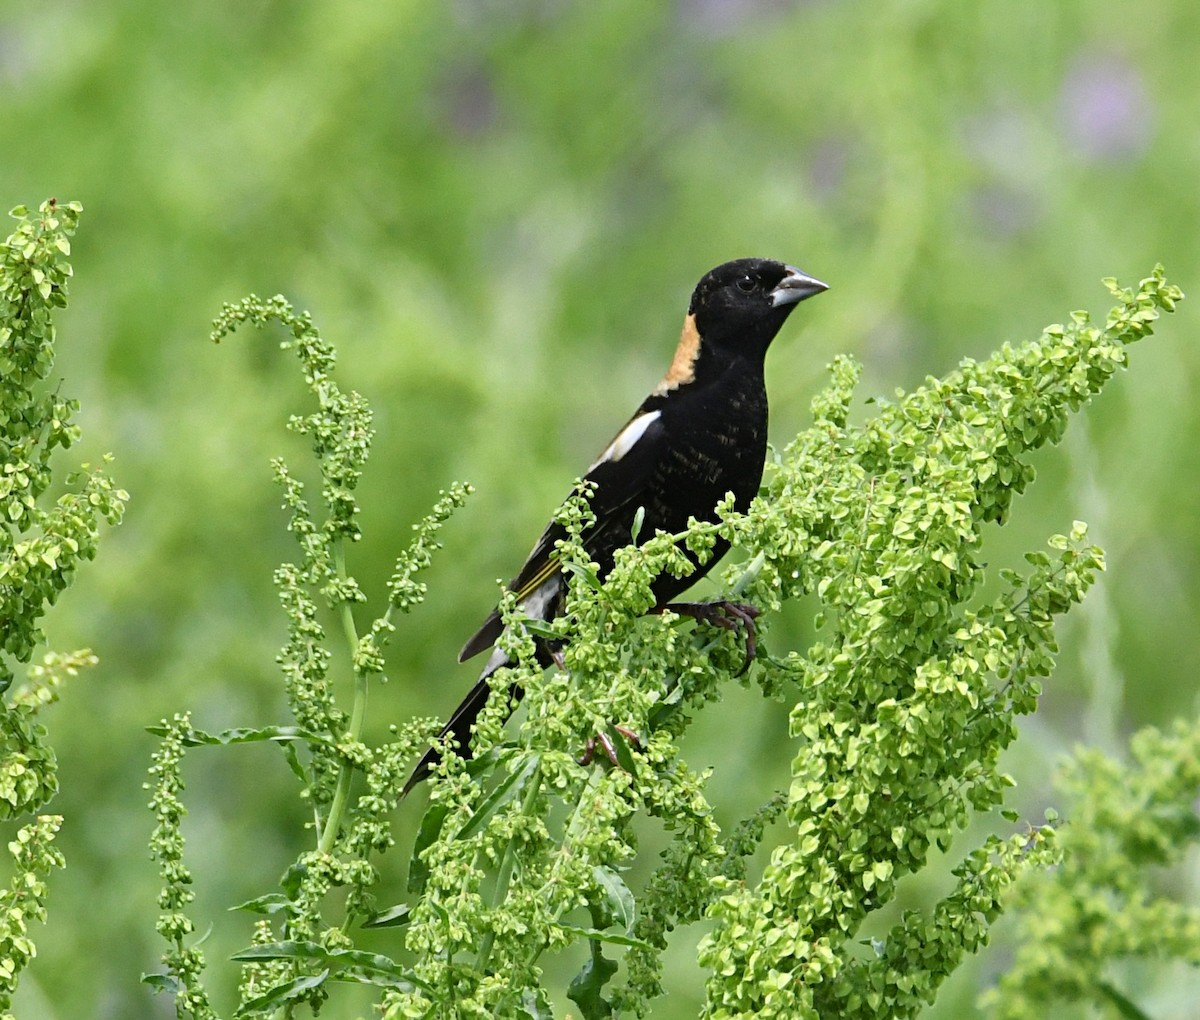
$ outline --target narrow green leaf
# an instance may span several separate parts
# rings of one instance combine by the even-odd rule
[[[194,729],[189,730],[183,739],[184,746],[217,746],[268,741],[310,741],[320,743],[328,743],[328,737],[297,726],[268,726],[257,728],[240,727],[228,729],[216,734]],[[158,736],[166,736],[170,732],[168,728],[160,725],[146,727],[148,732]]]
[[[1096,987],[1115,1007],[1123,1020],[1151,1020],[1151,1018],[1140,1009],[1130,1000],[1115,988],[1106,982],[1098,982]]]
[[[275,985],[262,994],[244,1003],[235,1013],[234,1017],[244,1017],[276,1010],[287,1004],[307,997],[308,993],[325,983],[331,973],[327,970],[323,970],[318,974],[303,976]]]
[[[564,572],[579,575],[589,587],[596,591],[600,591],[602,587],[597,571],[589,565],[585,566],[574,562],[567,561],[560,563],[560,569]]]
[[[634,947],[647,950],[653,950],[652,946],[644,941],[629,935],[562,923],[555,923],[555,927],[580,939],[585,939],[589,941],[626,947]]]
[[[308,785],[310,778],[306,769],[300,760],[296,743],[288,741],[281,741],[280,746],[290,770],[303,784]]]
[[[244,902],[228,908],[231,911],[241,911],[263,915],[270,915],[285,910],[293,906],[293,901],[284,895],[276,893],[271,893]]]
[[[528,780],[540,764],[540,756],[532,754],[520,770],[509,773],[492,791],[454,837],[457,841],[468,839],[483,828],[495,813],[504,805],[516,797],[524,788]]]
[[[429,876],[429,870],[423,859],[423,854],[439,837],[449,810],[448,804],[443,803],[434,803],[429,806],[422,820],[414,845],[410,861],[407,885],[407,891],[416,898],[422,895]]]
[[[631,528],[631,542],[636,544],[643,528],[645,515],[645,506],[639,506],[636,510]]]
[[[627,933],[631,931],[636,920],[636,905],[633,895],[619,874],[611,868],[597,865],[593,870],[593,875],[605,895],[605,911],[615,925],[619,926]]]
[[[406,903],[399,903],[375,914],[362,924],[362,928],[379,928],[398,927],[408,924],[411,919],[411,906]]]
[[[328,949],[316,943],[296,941],[282,941],[273,943],[253,945],[231,956],[232,960],[243,962],[284,960],[324,966],[335,976],[340,972],[351,970],[362,974],[371,975],[372,983],[382,983],[392,986],[419,986],[423,983],[386,956],[357,950],[339,949]]]

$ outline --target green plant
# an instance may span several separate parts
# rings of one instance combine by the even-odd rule
[[[982,999],[999,1020],[1029,1020],[1045,1016],[1059,1004],[1086,1002],[1123,1020],[1145,1020],[1145,1015],[1114,982],[1114,965],[1129,959],[1179,960],[1200,967],[1200,907],[1177,901],[1164,878],[1200,843],[1200,820],[1196,811],[1200,788],[1200,719],[1178,722],[1168,733],[1148,727],[1131,738],[1129,762],[1120,762],[1091,749],[1079,749],[1063,767],[1059,778],[1069,823],[1061,828],[1062,863],[1056,870],[1032,873],[1021,884],[1014,902],[1020,922],[1019,946],[1012,966]]]
[[[587,959],[566,993],[584,1017],[645,1014],[661,991],[661,951],[674,927],[706,917],[714,924],[700,947],[710,1017],[900,1017],[916,1015],[965,955],[984,943],[1014,879],[1060,854],[1053,829],[1027,826],[969,849],[955,870],[956,886],[929,911],[908,913],[863,949],[865,923],[976,814],[999,808],[1009,781],[996,764],[1053,665],[1053,620],[1080,600],[1104,561],[1080,524],[1027,557],[1026,571],[1002,570],[1000,593],[983,599],[983,542],[1034,476],[1029,453],[1061,438],[1069,420],[1126,361],[1126,352],[1181,295],[1158,270],[1135,289],[1110,288],[1119,300],[1101,327],[1080,312],[1031,343],[1003,350],[887,403],[861,426],[849,423],[857,366],[836,360],[829,388],[814,401],[814,423],[776,459],[751,510],[625,549],[602,585],[578,541],[589,520],[583,500],[568,501],[559,517],[569,534],[559,553],[573,574],[566,614],[541,632],[569,638],[562,669],[543,674],[531,654],[533,627],[508,601],[505,646],[517,665],[494,676],[496,694],[476,727],[471,762],[447,754],[438,766],[409,872],[410,902],[381,910],[372,900],[376,856],[392,845],[387,825],[408,762],[432,727],[414,721],[377,749],[360,742],[367,686],[383,673],[383,646],[395,613],[419,604],[435,532],[468,492],[456,485],[422,524],[393,576],[385,612],[360,636],[351,611],[364,597],[347,568],[347,547],[358,540],[353,492],[368,453],[371,419],[360,396],[343,396],[331,379],[332,353],[309,321],[278,298],[229,306],[217,322],[217,339],[241,321],[282,323],[319,408],[289,425],[310,438],[321,470],[324,518],[312,517],[301,485],[281,462],[275,468],[303,559],[276,572],[292,636],[280,657],[295,724],[206,734],[182,716],[165,725],[154,772],[168,973],[151,980],[176,992],[179,1015],[211,1016],[185,906],[191,878],[182,862],[180,761],[187,745],[278,741],[314,810],[313,845],[285,873],[281,889],[243,905],[261,916],[243,962],[241,1016],[323,1005],[334,979],[378,985],[384,1017],[551,1016],[557,1007],[542,978],[545,956],[582,947]],[[652,614],[651,582],[662,570],[689,571],[682,547],[709,551],[720,534],[745,550],[748,559],[723,573],[729,592],[767,611],[759,626],[765,638],[773,609],[806,594],[820,600],[820,641],[805,652],[760,653],[744,682],[791,701],[792,781],[727,833],[718,828],[706,791],[707,771],[695,771],[681,757],[676,738],[742,667],[741,639]],[[659,866],[636,890],[626,880],[644,818],[654,820],[669,836]],[[618,723],[641,738],[621,746],[622,768],[576,761],[587,738]],[[383,957],[356,948],[355,924],[396,929],[395,954]],[[525,715],[505,737],[506,691],[514,680],[526,688]],[[322,614],[337,622],[347,649],[337,656],[327,643]],[[756,878],[749,863],[770,830],[774,846]]]
[[[71,266],[66,261],[81,209],[77,203],[60,204],[51,198],[33,215],[21,206],[10,213],[19,222],[0,250],[0,569],[0,791],[0,817],[7,823],[27,818],[8,845],[12,874],[7,888],[0,892],[0,1006],[6,1017],[21,972],[36,953],[28,924],[45,920],[48,873],[65,862],[53,842],[63,819],[54,815],[37,815],[58,791],[56,759],[37,713],[56,699],[61,682],[96,661],[90,650],[44,654],[40,663],[29,667],[27,683],[13,690],[17,666],[27,666],[44,640],[41,618],[71,584],[80,563],[95,557],[101,525],[119,523],[128,496],[101,470],[80,469],[61,482],[51,461],[56,449],[71,447],[81,436],[71,419],[79,405],[50,383],[56,340],[54,314],[66,305]],[[61,491],[57,498],[52,491],[57,480]]]
[[[280,459],[273,466],[301,558],[276,570],[275,581],[289,623],[289,641],[278,658],[295,724],[207,734],[192,727],[188,715],[178,715],[155,730],[164,737],[152,767],[152,804],[158,823],[151,841],[164,881],[158,930],[171,946],[164,957],[168,972],[145,979],[156,989],[173,991],[180,1016],[215,1017],[200,979],[205,960],[200,949],[185,942],[195,929],[184,908],[192,900],[191,875],[183,861],[181,763],[187,746],[273,741],[281,745],[313,814],[314,845],[288,867],[279,893],[267,894],[241,906],[258,917],[251,946],[237,958],[245,963],[240,1014],[264,1014],[303,1001],[318,1009],[328,994],[327,979],[340,978],[391,986],[411,981],[392,961],[353,949],[352,928],[376,913],[370,889],[378,878],[371,858],[392,846],[388,817],[398,801],[407,764],[422,747],[428,727],[415,722],[399,729],[394,742],[371,748],[361,742],[369,684],[383,675],[383,651],[397,613],[406,613],[423,601],[426,586],[417,577],[429,564],[439,528],[468,495],[468,486],[453,485],[415,530],[412,544],[398,559],[388,587],[388,607],[359,635],[352,609],[366,599],[346,567],[346,546],[359,540],[354,492],[373,437],[370,411],[359,394],[343,394],[333,380],[334,354],[305,314],[297,313],[280,297],[265,302],[253,297],[226,307],[212,334],[217,342],[242,323],[282,325],[288,334],[281,346],[296,352],[318,409],[308,415],[291,417],[288,428],[309,438],[319,466],[322,519],[314,518],[302,483]],[[342,661],[328,645],[322,613],[333,619],[346,649]],[[349,679],[351,711],[340,710],[334,682],[340,671]],[[355,778],[366,788],[351,795]]]

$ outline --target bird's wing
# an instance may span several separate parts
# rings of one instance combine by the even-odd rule
[[[660,410],[649,410],[645,403],[617,435],[585,475],[585,481],[595,482],[595,491],[588,501],[597,522],[582,535],[584,549],[590,553],[602,547],[613,529],[632,517],[624,512],[643,498],[664,450],[666,431],[662,423]],[[518,602],[524,601],[553,578],[561,578],[561,570],[556,554],[556,543],[566,537],[565,527],[552,521],[542,533],[521,570],[507,587],[516,593]],[[503,630],[498,610],[493,610],[475,634],[467,641],[459,655],[459,661],[465,661],[493,644]]]

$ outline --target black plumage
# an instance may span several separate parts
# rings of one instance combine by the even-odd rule
[[[767,349],[797,303],[828,288],[825,284],[791,266],[766,259],[740,259],[720,265],[702,277],[692,296],[677,349],[666,374],[584,476],[596,486],[588,502],[597,521],[583,536],[583,545],[603,578],[611,568],[616,550],[628,544],[636,514],[643,509],[642,541],[661,530],[674,534],[684,530],[690,517],[713,521],[715,507],[731,491],[738,511],[744,511],[759,490],[765,459],[769,416],[763,366]],[[509,584],[528,615],[549,620],[561,612],[567,582],[555,560],[555,544],[566,532],[553,522],[543,532],[519,573]],[[487,679],[508,660],[496,649],[475,684],[441,732],[466,749],[471,727],[490,693]],[[694,574],[682,579],[665,572],[652,584],[657,609],[667,605],[709,570],[729,547],[723,540]],[[458,658],[462,662],[492,646],[504,628],[495,609],[465,644]],[[407,784],[406,791],[423,778],[438,756],[432,748],[422,759]],[[539,660],[548,666],[553,651],[539,641]]]

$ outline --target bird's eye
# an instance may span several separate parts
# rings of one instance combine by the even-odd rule
[[[749,275],[743,275],[736,280],[736,285],[739,290],[745,293],[752,293],[756,288],[758,283],[757,279]]]

